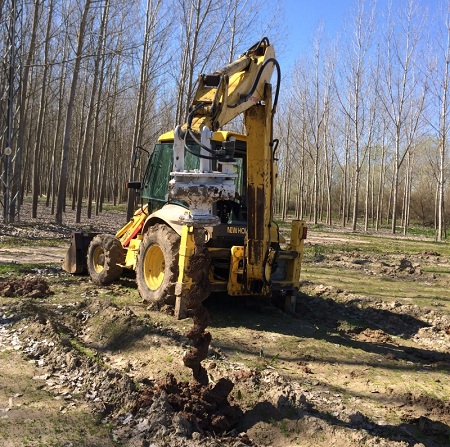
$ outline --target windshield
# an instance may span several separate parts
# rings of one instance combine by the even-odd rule
[[[142,192],[142,198],[149,201],[149,207],[151,212],[161,207],[168,199],[168,186],[173,165],[173,143],[157,143],[151,156],[143,179]],[[185,168],[189,170],[198,169],[199,165],[199,158],[189,153],[186,153],[185,160]],[[199,151],[198,146],[190,146],[195,151]]]
[[[168,201],[168,186],[170,179],[170,173],[173,167],[173,143],[157,143],[151,155],[143,178],[141,195],[143,199],[148,200],[150,212],[162,207],[162,205]],[[238,196],[242,196],[244,187],[243,168],[243,158],[237,158],[236,168],[238,175],[236,182],[236,190]],[[192,170],[199,168],[199,158],[191,153],[185,152],[185,169]],[[199,146],[195,144],[189,144],[190,149],[198,153],[199,151]]]

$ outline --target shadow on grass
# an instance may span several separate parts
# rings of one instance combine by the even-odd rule
[[[411,315],[399,312],[369,307],[363,308],[356,303],[341,303],[329,298],[305,295],[299,296],[296,316],[290,316],[264,302],[253,302],[250,311],[245,300],[223,296],[210,298],[206,304],[212,315],[211,326],[219,328],[224,327],[243,327],[262,332],[272,332],[305,339],[319,340],[377,355],[373,362],[358,358],[345,360],[328,358],[324,352],[318,352],[312,356],[295,353],[290,356],[288,350],[284,349],[286,356],[277,359],[291,362],[302,361],[323,363],[356,365],[397,370],[428,372],[432,362],[441,370],[450,369],[450,354],[437,351],[403,345],[402,339],[408,340],[423,328],[430,327],[429,324]],[[261,402],[245,414],[241,428],[245,430],[260,422],[276,423],[286,418],[301,423],[302,418],[310,414],[333,426],[354,429],[364,429],[372,435],[391,441],[402,441],[412,446],[419,442],[428,447],[445,446],[449,445],[450,427],[445,423],[429,419],[425,416],[411,418],[397,425],[377,424],[358,412],[347,420],[321,412],[308,405],[294,417],[267,402]],[[386,343],[359,340],[354,337],[367,328],[383,331],[386,335],[399,338]],[[219,343],[223,350],[237,350],[241,353],[258,356],[258,345],[252,346],[251,340],[245,340],[237,349],[226,340]],[[381,394],[370,397],[385,406],[388,400],[392,400],[395,408],[399,403],[403,404],[404,396],[388,396]],[[423,415],[427,415],[430,409],[419,402],[414,402]],[[444,401],[436,399],[434,407],[446,406]],[[337,393],[349,393],[348,389],[332,389]],[[379,363],[380,357],[386,357],[390,361]],[[281,431],[284,426],[277,424]],[[368,396],[356,396],[363,399]],[[329,389],[329,385],[323,384]]]
[[[362,308],[352,303],[341,303],[328,298],[302,294],[297,301],[297,313],[292,317],[264,301],[259,301],[249,309],[248,304],[245,300],[222,295],[211,297],[207,300],[206,304],[212,316],[211,327],[243,327],[259,331],[268,331],[301,338],[317,339],[382,356],[386,356],[392,360],[402,360],[414,363],[409,366],[399,365],[399,369],[411,369],[420,368],[430,363],[439,363],[440,367],[450,369],[450,354],[416,347],[406,346],[393,341],[385,343],[359,340],[354,336],[366,329],[382,330],[385,334],[403,339],[408,339],[416,334],[422,328],[430,327],[430,325],[410,315],[377,308]],[[395,368],[395,366],[383,365],[383,367]],[[301,356],[297,360],[304,360]],[[286,360],[295,360],[291,358]]]
[[[267,401],[259,402],[250,410],[245,413],[237,428],[241,431],[247,431],[261,423],[270,424],[269,434],[276,426],[281,433],[291,436],[295,434],[302,438],[302,432],[307,432],[313,439],[318,433],[324,438],[336,439],[336,429],[342,429],[341,437],[348,437],[349,445],[354,445],[356,432],[357,429],[363,438],[365,433],[374,437],[374,443],[380,443],[375,438],[381,438],[386,441],[403,442],[409,447],[413,447],[419,443],[426,447],[445,447],[449,445],[450,433],[450,427],[442,422],[435,421],[423,416],[397,424],[377,424],[358,411],[351,414],[344,420],[334,413],[319,411],[307,401],[304,395],[302,395],[298,406],[292,405],[287,405],[283,395],[275,405]]]

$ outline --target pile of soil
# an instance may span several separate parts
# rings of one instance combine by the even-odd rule
[[[0,278],[0,295],[7,297],[18,297],[41,298],[47,297],[53,293],[50,289],[49,285],[45,279],[41,277],[32,276],[28,276],[24,278],[10,279],[4,279]]]
[[[234,385],[230,379],[220,378],[217,383],[205,386],[198,383],[178,382],[172,374],[168,374],[166,378],[155,383],[144,387],[133,409],[133,414],[142,417],[150,417],[152,406],[161,406],[162,401],[165,408],[176,416],[178,427],[177,431],[181,432],[190,437],[195,432],[205,434],[212,433],[220,435],[234,428],[242,417],[243,412],[238,405],[231,405],[228,398]]]
[[[355,336],[356,340],[374,343],[392,343],[392,338],[382,330],[374,330],[367,328]]]

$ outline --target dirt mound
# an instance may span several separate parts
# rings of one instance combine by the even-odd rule
[[[423,435],[432,436],[439,438],[443,441],[443,445],[447,445],[450,438],[450,404],[447,403],[428,395],[408,393],[404,397],[403,415],[401,419],[410,423],[417,427]]]
[[[354,338],[360,341],[375,343],[392,343],[392,338],[387,334],[381,330],[374,330],[367,328],[355,336]]]
[[[114,305],[108,298],[104,300],[87,300],[80,303],[74,313],[79,325],[79,337],[90,348],[103,351],[107,349],[115,349],[123,347],[145,332],[146,328],[142,321],[139,321],[128,307],[120,308]]]
[[[0,279],[0,295],[7,297],[20,297],[41,298],[46,297],[52,294],[49,285],[45,279],[30,276],[25,278],[13,279]]]
[[[155,400],[163,398],[165,402],[182,423],[186,432],[190,435],[194,432],[207,432],[221,434],[233,428],[244,414],[239,406],[231,405],[228,401],[228,397],[234,386],[230,379],[221,378],[215,385],[204,386],[197,383],[179,382],[170,373],[165,379],[157,382],[154,386],[148,387],[140,394],[133,412],[141,414],[147,414],[146,408],[151,407]]]
[[[89,404],[101,423],[110,425],[114,441],[123,446],[194,447],[201,445],[207,447],[281,446],[301,444],[305,436],[309,439],[318,439],[317,447],[329,446],[331,438],[335,446],[364,445],[385,447],[415,445],[405,440],[404,432],[392,437],[393,430],[397,428],[372,419],[359,411],[338,392],[330,392],[315,378],[316,362],[308,364],[311,371],[298,381],[290,380],[271,368],[260,370],[209,360],[208,371],[215,371],[213,382],[207,385],[177,381],[173,375],[155,379],[148,376],[133,377],[121,369],[111,367],[109,360],[113,353],[104,351],[115,346],[121,350],[125,345],[115,343],[128,337],[130,342],[144,333],[155,336],[170,328],[161,329],[149,320],[140,319],[130,309],[117,307],[107,298],[55,306],[45,301],[23,300],[7,312],[16,314],[7,321],[16,321],[13,331],[20,340],[21,351],[42,371],[34,379],[43,383],[43,387],[61,400],[61,412],[71,411],[72,405]],[[444,417],[429,411],[416,399],[404,397],[405,429],[415,428],[441,437],[446,426]],[[380,342],[386,333],[365,330],[364,335]],[[181,345],[187,339],[170,327],[171,338]],[[441,412],[448,411],[448,407],[442,407]]]
[[[424,416],[436,419],[440,419],[444,423],[448,425],[450,424],[450,404],[442,401],[431,396],[423,394],[419,394],[407,393],[404,397],[407,406],[410,406],[416,408],[422,408],[426,410]],[[450,436],[450,427],[446,427],[448,428],[448,433]]]

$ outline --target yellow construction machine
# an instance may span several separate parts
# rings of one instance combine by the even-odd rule
[[[63,267],[68,272],[81,273],[86,266],[93,283],[104,285],[118,279],[125,268],[135,271],[138,290],[144,300],[175,306],[176,315],[181,318],[186,314],[186,298],[202,288],[203,299],[211,292],[221,291],[233,296],[282,296],[286,307],[293,308],[299,284],[303,244],[307,231],[305,223],[299,220],[291,221],[290,244],[286,245],[273,216],[273,205],[276,176],[276,151],[278,142],[273,136],[273,123],[280,86],[280,68],[268,39],[263,38],[232,63],[213,73],[200,75],[197,89],[186,123],[161,136],[150,155],[142,182],[129,182],[128,187],[139,191],[143,203],[129,222],[115,234],[74,233]],[[223,130],[223,126],[242,113],[246,135]],[[270,82],[274,69],[278,75],[274,95]],[[200,278],[195,272],[206,268],[204,277]],[[134,155],[137,161],[143,149],[137,148]],[[197,254],[204,256],[200,263]]]

